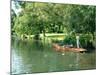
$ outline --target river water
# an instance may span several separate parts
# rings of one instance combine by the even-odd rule
[[[21,74],[34,73],[47,72],[51,72],[68,71],[82,70],[86,70],[95,69],[96,67],[96,54],[95,50],[89,53],[81,53],[69,52],[65,52],[64,55],[60,52],[55,52],[57,51],[53,50],[51,43],[48,41],[47,40],[44,44],[42,41],[24,40],[12,39],[11,48],[11,73],[14,74]]]

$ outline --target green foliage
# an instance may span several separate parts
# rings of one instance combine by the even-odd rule
[[[15,24],[16,16],[16,15],[13,9],[11,11],[11,34],[14,34],[14,29],[13,28]]]
[[[35,34],[34,38],[35,40],[39,40],[40,38],[39,34]]]
[[[70,36],[67,35],[64,39],[64,41],[63,39],[64,44],[71,44],[75,46],[76,46],[76,37],[73,35],[68,35]]]
[[[83,33],[87,34],[88,33],[92,33],[93,36],[96,29],[94,28],[96,27],[95,24],[95,18],[96,8],[95,6],[81,5],[64,4],[45,3],[29,2],[23,2],[19,1],[18,3],[17,1],[17,6],[21,7],[22,10],[17,17],[13,18],[12,22],[13,24],[12,28],[18,36],[19,35],[24,35],[22,34],[31,35],[36,35],[36,36],[40,34],[41,32],[45,37],[45,33],[64,33],[69,34],[73,32],[76,33],[80,33],[84,34]],[[71,40],[70,42],[74,42],[76,40],[72,40],[76,37],[74,36],[70,38],[69,37],[71,36],[67,36],[66,40],[65,40],[67,43],[68,39],[72,39]]]
[[[90,33],[86,34],[81,34],[80,37],[79,42],[80,40],[80,47],[87,48],[96,48],[96,42],[95,44],[96,40],[97,39],[93,39],[93,35]],[[73,44],[76,48],[76,36],[74,35],[69,35],[71,36],[66,36],[63,41],[65,45],[66,44]]]
[[[95,37],[90,33],[88,34],[84,34],[80,36],[80,43],[82,47],[89,48],[96,48],[95,44],[93,43],[97,41],[96,40],[92,38]]]
[[[70,12],[69,16],[70,16],[67,20],[67,21],[70,26],[68,27],[72,30],[75,30],[76,33],[82,33],[95,32],[95,26],[96,28],[95,23],[95,15],[96,13],[95,6],[86,6],[82,5],[84,6],[80,5],[82,6],[78,5],[74,5],[70,6],[72,8],[68,10],[70,10]]]

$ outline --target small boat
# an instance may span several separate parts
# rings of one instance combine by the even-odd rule
[[[86,52],[87,50],[83,48],[75,48],[71,46],[67,45],[68,46],[63,45],[65,46],[61,46],[57,44],[53,43],[53,46],[54,50],[62,52],[68,51],[77,52]]]

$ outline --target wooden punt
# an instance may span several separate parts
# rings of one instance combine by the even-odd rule
[[[59,46],[61,45],[55,44],[53,42],[53,46],[54,50],[63,52],[68,51],[79,52],[83,52],[88,51],[86,49],[82,48],[77,48],[64,46]]]

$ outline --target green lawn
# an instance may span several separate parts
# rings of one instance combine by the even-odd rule
[[[67,35],[64,33],[46,33],[46,38],[51,39],[56,39],[60,40],[65,39],[63,38]],[[40,34],[41,39],[43,36],[43,34]]]

